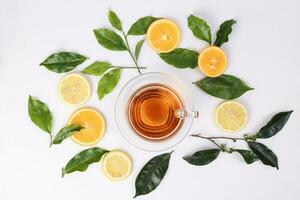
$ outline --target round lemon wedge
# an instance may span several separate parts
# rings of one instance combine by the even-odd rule
[[[59,94],[62,100],[66,103],[73,106],[77,106],[81,105],[87,101],[89,99],[90,95],[90,87],[89,83],[84,76],[80,75],[81,74],[71,73],[73,74],[69,74],[62,79],[59,84]]]
[[[227,132],[232,132],[230,133],[236,132],[240,130],[246,126],[248,118],[248,116],[246,108],[241,104],[237,102],[233,101],[225,101],[218,106],[215,112],[215,120],[218,126],[223,130]]]
[[[123,180],[127,177],[128,177],[131,172],[132,168],[132,161],[130,157],[124,152],[117,150],[113,150],[105,155],[102,160],[102,168],[104,173],[107,178],[113,181],[119,181]]]

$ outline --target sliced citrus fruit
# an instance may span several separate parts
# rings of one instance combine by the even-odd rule
[[[200,52],[198,59],[198,65],[200,69],[206,76],[211,77],[217,77],[224,73],[227,67],[227,58],[224,52],[221,48],[214,46],[209,46]]]
[[[218,106],[215,113],[215,120],[218,126],[223,130],[227,132],[236,132],[240,130],[246,126],[248,118],[247,111],[245,107],[241,104],[237,102],[233,101],[225,101]]]
[[[90,96],[90,86],[86,78],[79,74],[73,73],[66,76],[60,81],[59,86],[59,93],[62,100],[68,104],[75,106],[81,105],[82,104],[86,102]]]
[[[104,134],[106,128],[105,123],[105,121],[101,113],[94,109],[90,108],[81,108],[73,113],[70,118],[68,122],[68,125],[75,124],[82,126],[84,128],[72,135],[71,138],[73,141],[81,145],[86,146],[93,145],[100,141],[102,138]]]
[[[128,177],[131,172],[132,168],[132,162],[130,157],[125,153],[121,151],[117,150],[113,150],[105,155],[102,160],[102,168],[104,173],[107,178],[113,181],[119,181],[123,180],[127,177]]]
[[[178,26],[173,22],[169,20],[165,19],[159,19],[155,21],[149,26],[149,27],[147,31],[147,40],[150,45],[156,52],[161,53],[166,53],[171,51],[175,49],[178,45],[180,41],[180,32]]]

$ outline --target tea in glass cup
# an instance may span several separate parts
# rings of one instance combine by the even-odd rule
[[[194,118],[198,118],[198,111],[194,111],[192,94],[185,84],[174,76],[158,72],[151,72],[149,73],[145,73],[130,80],[122,89],[117,98],[115,106],[115,118],[116,124],[122,136],[131,144],[142,150],[151,151],[162,151],[173,147],[181,142],[187,135],[192,125]]]
[[[174,135],[179,130],[182,125],[184,118],[181,118],[176,114],[178,110],[183,110],[183,105],[181,101],[179,96],[169,87],[165,85],[161,84],[154,83],[152,84],[148,84],[142,87],[133,94],[130,99],[128,103],[127,110],[127,119],[130,125],[135,132],[140,136],[146,139],[151,140],[161,140],[166,139]]]

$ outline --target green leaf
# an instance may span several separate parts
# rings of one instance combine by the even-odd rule
[[[39,100],[35,99],[31,96],[29,96],[28,103],[28,113],[32,122],[39,127],[39,128],[48,133],[51,135],[52,125],[52,116],[50,111],[46,104],[44,103]]]
[[[86,170],[90,164],[95,163],[100,161],[103,155],[109,151],[102,149],[98,147],[91,147],[93,148],[89,148],[80,152],[73,157],[62,170],[62,177],[66,174],[71,173],[75,171],[79,171],[81,172],[86,171]]]
[[[68,72],[72,70],[77,66],[84,62],[84,61],[88,58],[84,56],[76,53],[70,52],[59,52],[55,53],[46,58],[46,59],[39,65],[44,66],[49,70],[53,72],[60,73]]]
[[[218,156],[220,152],[220,149],[207,149],[209,150],[204,150],[196,152],[191,156],[184,157],[183,159],[187,161],[189,163],[193,165],[199,166],[206,165],[210,163],[215,160]]]
[[[97,76],[101,76],[103,74],[109,69],[113,66],[110,63],[106,62],[101,62],[97,61],[93,63],[87,67],[82,71],[81,72],[85,74]]]
[[[119,81],[121,72],[121,69],[119,68],[111,70],[107,73],[99,80],[98,85],[97,93],[100,100],[107,94],[111,92],[116,86]]]
[[[144,39],[143,39],[137,43],[135,49],[135,58],[137,61],[141,50],[141,48],[144,42]]]
[[[215,46],[221,47],[221,45],[229,41],[228,35],[229,37],[229,35],[232,31],[232,25],[236,23],[236,21],[232,19],[226,21],[221,24],[219,30],[218,30],[216,35],[217,35],[216,39],[214,43]]]
[[[127,35],[143,35],[147,33],[148,28],[151,24],[153,22],[158,19],[158,18],[150,16],[146,16],[146,17],[141,18],[136,21],[131,27],[128,32]]]
[[[203,40],[211,44],[211,32],[210,28],[206,22],[204,20],[197,17],[193,15],[190,15],[188,18],[188,25],[190,29],[193,33],[198,39]]]
[[[163,179],[168,169],[169,165],[169,163],[172,152],[168,153],[166,153],[156,156],[147,162],[146,164],[141,170],[137,176],[135,182],[135,186],[136,192],[134,198],[138,196],[147,194],[151,192],[156,189]]]
[[[160,58],[164,60],[167,63],[176,67],[177,68],[193,68],[197,67],[198,63],[198,55],[199,55],[197,51],[182,48],[178,48],[168,53],[161,53],[159,54]]]
[[[249,146],[249,147],[257,156],[265,165],[269,165],[278,169],[279,169],[277,156],[267,147],[263,144],[258,142],[253,142],[249,141],[247,142]]]
[[[99,44],[103,46],[104,48],[115,51],[126,51],[127,49],[127,48],[122,38],[117,34],[113,31],[105,28],[100,28],[102,29],[98,29],[94,30],[94,33],[97,40]]]
[[[239,97],[249,90],[253,90],[254,88],[249,87],[247,84],[240,79],[234,76],[230,75],[222,75],[220,76],[215,78],[207,77],[194,83],[194,84],[208,94],[219,98],[228,100],[230,99],[234,99]]]
[[[256,154],[255,155],[252,151],[241,149],[234,149],[233,152],[238,152],[244,159],[247,164],[252,164],[254,162],[259,160],[259,159]]]
[[[291,111],[283,112],[281,112],[273,116],[269,122],[263,127],[260,129],[256,136],[256,138],[269,138],[275,135],[284,127],[293,111],[292,109]]]
[[[122,24],[116,13],[114,11],[110,10],[108,14],[108,17],[109,21],[113,27],[120,31],[122,31]]]
[[[71,136],[75,133],[81,130],[83,127],[79,125],[73,124],[71,125],[69,125],[61,129],[55,137],[52,143],[53,144],[59,144],[65,139]]]

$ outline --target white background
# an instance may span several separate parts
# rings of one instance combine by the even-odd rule
[[[31,199],[35,200],[66,199],[78,200],[83,199],[131,199],[134,194],[134,179],[144,163],[157,154],[142,151],[128,144],[120,135],[115,124],[113,114],[114,101],[122,86],[138,73],[134,70],[124,72],[116,89],[100,102],[96,95],[97,77],[88,77],[92,85],[93,93],[86,105],[99,109],[105,116],[108,126],[105,137],[98,145],[105,148],[126,150],[132,157],[134,162],[134,168],[130,177],[123,182],[115,183],[109,181],[104,177],[99,164],[92,164],[86,172],[69,174],[62,179],[60,175],[61,169],[71,157],[84,148],[68,140],[57,146],[50,148],[48,135],[37,128],[30,120],[27,114],[27,101],[29,93],[47,103],[54,114],[53,135],[65,124],[69,116],[75,109],[65,105],[59,99],[57,93],[57,84],[64,74],[55,74],[39,66],[40,62],[53,52],[61,50],[75,51],[87,56],[91,59],[76,69],[78,71],[96,60],[109,61],[116,65],[134,65],[126,52],[115,52],[106,50],[97,43],[92,32],[93,28],[108,27],[107,12],[110,8],[117,12],[127,30],[136,19],[148,15],[170,18],[180,26],[182,36],[181,47],[188,47],[199,51],[207,45],[196,39],[187,27],[187,16],[192,13],[207,20],[214,32],[225,19],[235,18],[238,22],[234,27],[229,42],[224,45],[229,61],[227,73],[237,75],[256,89],[237,99],[248,108],[250,119],[247,127],[235,136],[255,132],[277,111],[295,110],[284,130],[274,137],[264,141],[278,156],[280,170],[263,165],[259,162],[247,166],[238,154],[229,155],[221,154],[218,159],[209,165],[198,167],[192,166],[183,161],[181,157],[198,150],[214,146],[209,142],[188,137],[176,147],[175,152],[172,156],[169,169],[165,178],[156,190],[147,196],[139,197],[141,199],[249,199],[268,199],[272,200],[287,199],[299,199],[300,193],[300,150],[299,115],[300,105],[300,61],[299,57],[300,47],[300,3],[296,0],[253,0],[249,1],[231,0],[224,1],[210,0],[197,0],[171,1],[153,0],[149,1],[133,0],[120,1],[96,0],[83,1],[75,0],[0,0],[0,119],[1,123],[0,140],[0,200]],[[212,119],[213,110],[222,101],[205,94],[190,83],[203,77],[199,70],[180,70],[166,64],[145,44],[140,55],[140,65],[148,67],[147,72],[158,71],[174,74],[185,82],[194,94],[195,107],[200,111],[200,118],[195,121],[191,133],[200,132],[210,135],[228,135],[217,128]],[[131,46],[142,37],[130,37]],[[232,143],[233,148],[240,145]]]

